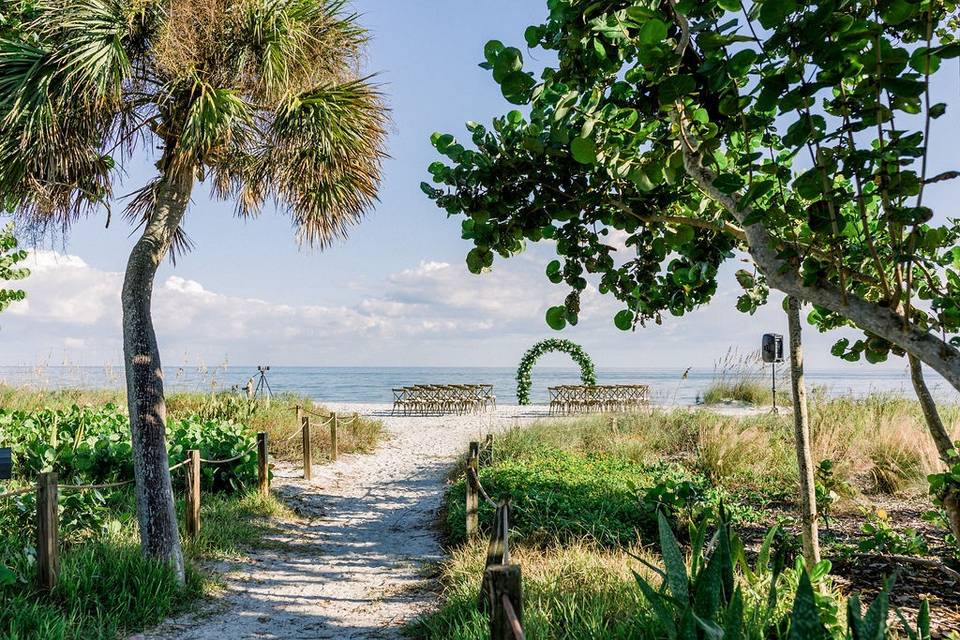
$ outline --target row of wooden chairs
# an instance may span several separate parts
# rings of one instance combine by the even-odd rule
[[[393,393],[393,405],[392,414],[413,415],[463,413],[484,411],[490,408],[496,409],[496,397],[493,393],[493,385],[487,384],[421,384],[391,389]]]
[[[575,413],[625,411],[649,405],[649,386],[636,384],[628,385],[563,385],[549,388],[550,398],[549,410],[551,414],[570,414]]]

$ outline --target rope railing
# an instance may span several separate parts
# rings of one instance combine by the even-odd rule
[[[129,480],[110,483],[92,484],[76,485],[58,484],[58,489],[62,491],[75,491],[98,490],[116,488],[134,483],[134,478]]]
[[[224,459],[210,459],[200,458],[200,462],[207,464],[217,465],[226,464],[240,460],[252,452],[257,448],[257,442],[255,442],[244,451],[230,458]]]
[[[525,635],[519,618],[513,606],[509,596],[504,592],[501,597],[502,606],[510,626],[513,636],[517,640],[525,640]]]
[[[497,503],[491,498],[482,485],[477,474],[476,470],[471,467],[467,471],[468,478],[473,487],[479,494],[483,498],[486,503],[493,507],[497,508]]]
[[[117,488],[129,485],[134,483],[136,479],[127,479],[129,480],[106,483],[82,484],[58,484],[58,489],[62,491],[76,491],[99,490]],[[30,493],[35,490],[34,485],[16,490],[0,493],[0,499],[4,499]],[[168,470],[173,471],[190,463],[191,461],[189,458],[169,467]],[[217,461],[209,461],[201,459],[202,462],[215,463],[225,463],[233,460]],[[245,455],[254,449],[255,445],[239,457]]]
[[[4,499],[18,496],[33,492],[36,488],[31,486],[15,490],[8,491],[0,494],[0,499]]]

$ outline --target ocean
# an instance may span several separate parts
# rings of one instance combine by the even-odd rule
[[[289,391],[304,394],[318,401],[375,403],[392,401],[391,388],[420,383],[433,384],[475,383],[492,384],[499,403],[516,404],[516,369],[508,367],[295,367],[273,366],[266,374],[266,382],[274,393]],[[712,368],[690,369],[684,377],[684,369],[648,368],[597,368],[597,379],[600,384],[649,384],[653,403],[694,405],[716,374]],[[912,388],[906,369],[878,368],[864,364],[844,370],[822,371],[813,370],[806,373],[808,389],[820,388],[830,396],[862,396],[873,393],[888,393],[912,396]],[[80,387],[85,388],[120,388],[125,384],[121,367],[67,366],[22,367],[1,366],[0,383],[48,388]],[[257,366],[200,367],[196,366],[165,366],[165,383],[167,391],[201,391],[228,390],[235,386],[242,387],[251,378],[258,380]],[[534,369],[531,398],[534,403],[545,403],[548,399],[547,387],[562,384],[579,384],[579,371],[573,367],[538,367]],[[928,383],[938,399],[952,402],[957,400],[956,392],[938,377],[930,373]],[[789,380],[784,369],[779,369],[777,378],[778,394],[790,395]],[[769,383],[771,371],[768,366],[764,371],[757,370],[753,375]]]

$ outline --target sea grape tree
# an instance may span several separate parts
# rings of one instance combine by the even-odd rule
[[[0,229],[0,283],[21,280],[29,275],[29,270],[18,265],[27,259],[27,253],[22,249],[18,249],[18,242],[13,233],[12,224]],[[27,294],[21,289],[10,289],[0,286],[0,311],[5,310],[12,302],[23,300]]]
[[[719,265],[745,251],[754,267],[736,272],[744,291],[737,306],[747,312],[765,302],[769,287],[814,305],[808,320],[822,330],[853,325],[864,332],[860,340],[839,339],[832,351],[841,358],[879,362],[891,355],[909,355],[920,391],[925,390],[919,363],[927,364],[960,390],[960,253],[957,223],[935,207],[960,174],[951,167],[933,167],[928,148],[948,107],[932,99],[938,84],[955,87],[957,8],[955,2],[895,0],[854,1],[736,0],[548,0],[546,22],[525,29],[526,46],[546,50],[556,61],[537,75],[525,69],[521,50],[494,40],[484,48],[484,63],[507,100],[521,108],[494,120],[492,130],[470,121],[470,149],[448,134],[434,134],[433,145],[447,159],[430,165],[433,182],[421,188],[451,215],[464,215],[462,236],[474,242],[466,263],[475,273],[523,249],[525,241],[554,240],[559,258],[547,266],[547,277],[570,288],[564,302],[548,309],[547,322],[556,329],[577,319],[580,294],[593,276],[600,291],[616,296],[625,305],[613,320],[623,330],[707,303],[716,290]],[[945,458],[952,443],[934,415],[930,427]],[[613,234],[624,239],[630,255],[618,259]]]
[[[435,162],[429,169],[440,189],[425,183],[423,189],[451,214],[466,214],[462,233],[475,244],[466,261],[475,272],[491,265],[494,252],[507,256],[522,249],[524,240],[554,239],[561,259],[548,265],[547,277],[571,286],[562,317],[553,309],[548,320],[554,327],[577,317],[577,294],[586,287],[585,273],[597,273],[600,289],[622,299],[626,308],[615,320],[623,328],[706,303],[715,290],[717,267],[741,246],[749,251],[759,272],[737,274],[748,291],[739,304],[746,311],[765,299],[756,288],[769,285],[817,305],[811,319],[822,329],[852,323],[868,332],[863,342],[837,344],[838,355],[882,360],[891,349],[914,353],[960,389],[960,358],[954,346],[960,323],[958,226],[935,215],[924,196],[931,186],[957,177],[954,170],[928,176],[926,136],[947,105],[930,103],[930,86],[949,58],[960,56],[960,44],[953,40],[953,3],[764,2],[741,6],[740,0],[600,3],[550,0],[548,21],[525,30],[527,45],[556,51],[559,63],[542,71],[540,81],[524,69],[520,50],[495,41],[486,44],[484,62],[510,102],[529,107],[528,117],[516,110],[494,121],[492,130],[468,122],[476,149],[466,149],[450,135],[435,134],[433,144],[451,163]],[[607,238],[612,229],[624,231],[637,254],[619,263]]]

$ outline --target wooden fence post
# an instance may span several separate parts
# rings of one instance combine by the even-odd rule
[[[187,467],[188,471],[187,476],[186,516],[187,532],[188,536],[195,537],[199,535],[200,531],[200,450],[188,450],[187,454],[190,461]]]
[[[519,565],[497,565],[487,569],[485,573],[487,586],[489,591],[492,608],[490,616],[490,640],[523,640],[522,619],[523,614],[521,569]],[[508,613],[504,601],[504,595],[508,599],[516,617],[511,617]]]
[[[338,458],[338,432],[339,420],[337,412],[333,412],[330,424],[331,454],[331,460],[335,462]]]
[[[257,439],[258,465],[258,481],[259,491],[261,495],[266,496],[269,494],[269,475],[267,432],[257,432]]]
[[[303,424],[304,411],[301,405],[296,405],[296,424],[301,425]]]
[[[302,416],[302,438],[303,460],[303,478],[308,481],[312,480],[312,460],[311,437],[311,429],[309,416]]]
[[[53,589],[57,583],[59,568],[58,526],[58,473],[48,472],[39,474],[37,485],[37,498],[36,502],[37,516],[37,563],[39,584],[42,589],[49,590]]]
[[[468,537],[472,537],[476,535],[478,531],[478,522],[479,492],[473,481],[469,475],[469,470],[472,470],[475,478],[479,479],[479,462],[478,458],[479,452],[479,442],[470,442],[468,460],[468,475],[466,485],[466,532]]]

